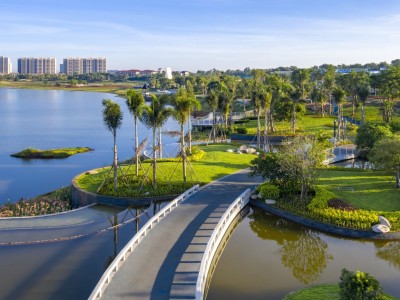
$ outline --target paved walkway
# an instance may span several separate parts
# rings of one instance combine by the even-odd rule
[[[162,220],[162,222],[149,232],[145,239],[141,242],[113,278],[103,295],[103,299],[194,299],[196,283],[202,257],[209,239],[217,223],[231,203],[247,188],[253,188],[263,181],[259,177],[253,178],[248,176],[248,170],[244,170],[214,182],[203,188],[186,200]]]

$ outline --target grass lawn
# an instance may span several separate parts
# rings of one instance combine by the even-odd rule
[[[234,145],[219,144],[215,145],[203,146],[198,147],[206,152],[204,156],[200,161],[192,161],[191,165],[194,171],[187,165],[187,177],[189,184],[197,183],[204,184],[208,183],[217,179],[245,168],[249,167],[251,160],[257,157],[253,154],[239,154],[226,152],[227,149],[234,149],[238,147]],[[157,163],[157,183],[161,188],[161,194],[163,189],[167,189],[174,185],[182,187],[183,179],[182,163],[175,159],[168,159]],[[108,166],[107,168],[99,169],[99,173],[95,174],[83,174],[76,180],[80,187],[91,192],[96,192],[101,183],[107,174],[111,179],[112,175]],[[151,160],[148,160],[142,163],[143,167],[140,171],[140,176],[148,171],[148,178],[152,178]],[[119,169],[126,174],[124,175],[129,178],[136,177],[134,174],[135,171],[133,166],[130,167],[125,165]],[[153,193],[153,190],[150,185],[147,191],[152,195],[158,195]],[[136,196],[134,193],[129,196]]]
[[[317,183],[335,194],[339,198],[343,199],[347,202],[352,204],[361,209],[383,211],[400,211],[400,190],[396,188],[394,176],[385,172],[355,169],[331,168],[321,170],[319,179]]]
[[[308,299],[317,300],[331,300],[340,299],[340,289],[338,284],[324,284],[320,285],[309,287],[299,290],[288,295],[283,300],[310,300]],[[387,300],[396,299],[396,298],[386,294],[385,293],[381,299]]]
[[[20,158],[25,159],[53,159],[66,158],[73,155],[86,152],[93,151],[93,149],[86,147],[76,147],[74,148],[64,148],[56,149],[42,150],[30,148],[28,148],[24,150],[14,154],[11,154],[12,157]]]
[[[319,115],[307,114],[301,119],[297,120],[297,133],[314,133],[318,132],[322,130],[329,131],[333,134],[333,124],[336,117],[323,117]],[[291,123],[286,121],[287,122],[276,122],[277,131],[275,134],[279,135],[282,134],[291,134],[292,132]],[[256,134],[257,130],[257,120],[250,120],[249,122],[243,125],[248,129],[248,134]],[[261,125],[263,129],[264,123],[264,118],[261,118]]]

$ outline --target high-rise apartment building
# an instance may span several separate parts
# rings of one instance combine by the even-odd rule
[[[63,64],[61,68],[61,72],[69,75],[78,74],[102,73],[107,73],[106,58],[66,58],[63,60]]]
[[[11,59],[8,57],[4,57],[0,56],[0,74],[8,74],[12,73],[12,68]]]
[[[19,58],[18,61],[18,73],[23,74],[56,74],[56,59],[54,58]]]

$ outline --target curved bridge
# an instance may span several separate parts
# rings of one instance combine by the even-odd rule
[[[244,170],[237,173],[227,176],[204,187],[195,194],[191,196],[166,216],[158,226],[151,230],[119,269],[102,294],[102,299],[194,299],[196,295],[196,284],[198,279],[201,263],[209,240],[219,221],[233,201],[244,191],[248,188],[252,189],[262,182],[258,177],[252,178],[248,176],[249,170]],[[95,299],[99,294],[92,294],[91,298]]]

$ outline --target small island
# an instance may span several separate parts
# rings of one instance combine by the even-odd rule
[[[13,157],[25,159],[55,159],[66,158],[73,155],[80,153],[83,153],[93,151],[94,149],[87,147],[76,147],[72,148],[65,148],[55,149],[43,150],[31,148],[28,148],[24,150],[14,154],[11,154],[11,157]]]

